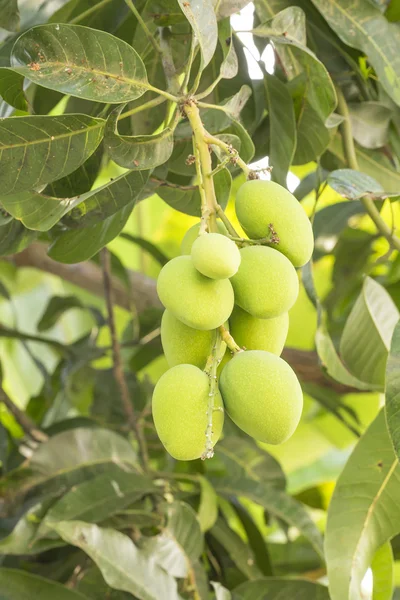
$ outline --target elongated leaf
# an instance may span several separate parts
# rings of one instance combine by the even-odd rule
[[[253,552],[256,564],[264,576],[272,576],[272,566],[267,544],[266,543],[263,535],[250,514],[238,500],[234,500],[232,503],[235,510],[245,531],[249,545]]]
[[[217,15],[218,19],[230,16],[235,13],[240,11],[243,8],[250,3],[250,0],[222,0],[216,3],[217,9]]]
[[[270,129],[270,138],[269,165],[273,167],[272,174],[272,179],[286,188],[286,179],[294,154],[296,147],[296,126],[293,103],[292,99],[286,85],[273,75],[265,74],[264,77],[265,90],[269,115]]]
[[[400,106],[400,63],[398,49],[400,42],[400,31],[396,25],[389,23],[386,19],[372,3],[367,0],[360,0],[350,4],[345,0],[311,0],[327,21],[330,26],[345,44],[363,51],[374,68],[381,83],[387,92],[396,103]]]
[[[297,140],[296,151],[293,158],[293,164],[305,164],[314,160],[321,156],[329,144],[330,140],[329,132],[321,118],[311,105],[305,97],[302,104],[297,120]]]
[[[18,0],[0,0],[0,27],[5,29],[9,31],[18,31],[20,24],[20,19],[18,7]]]
[[[324,586],[314,583],[302,580],[273,578],[267,578],[254,581],[246,582],[234,589],[232,593],[232,600],[282,600],[286,599],[305,600],[329,600],[328,589]]]
[[[64,177],[47,185],[42,194],[62,198],[76,196],[88,192],[92,187],[99,174],[104,150],[101,143],[96,151],[76,170]]]
[[[213,57],[218,41],[218,32],[217,23],[212,0],[192,0],[189,2],[182,0],[178,0],[180,7],[190,24],[195,34],[200,46],[202,58],[202,68],[206,67]]]
[[[2,203],[8,212],[21,221],[27,228],[43,231],[50,230],[63,216],[65,225],[71,228],[78,229],[96,224],[113,215],[128,204],[132,207],[132,200],[139,197],[147,181],[148,171],[131,171],[109,182],[101,187],[81,195],[70,198],[61,198],[50,196],[33,191],[7,196],[1,199]]]
[[[379,547],[400,532],[400,507],[397,501],[400,493],[400,467],[389,437],[386,426],[384,413],[382,410],[358,443],[339,478],[329,508],[325,544],[331,600],[342,600],[347,597],[356,600],[361,598],[360,586],[366,571]]]
[[[218,35],[223,55],[223,60],[220,67],[220,77],[226,79],[231,79],[237,74],[239,65],[233,41],[232,30],[228,19],[224,19],[218,23]]]
[[[374,557],[371,566],[373,577],[373,596],[372,600],[392,600],[393,596],[394,572],[394,565],[393,550],[389,541],[379,548]]]
[[[2,600],[32,600],[35,598],[42,600],[53,600],[57,597],[57,600],[87,600],[84,596],[77,592],[69,589],[57,582],[40,577],[21,570],[0,567],[0,582],[1,596]]]
[[[55,260],[67,264],[75,264],[89,259],[116,237],[117,237],[124,227],[131,213],[134,203],[130,203],[125,207],[103,221],[91,226],[76,230],[73,230],[60,234],[51,245],[48,251],[48,255]]]
[[[19,520],[10,534],[0,541],[0,555],[24,555],[37,554],[43,551],[62,545],[59,540],[41,540],[37,541],[37,534],[41,521],[47,510],[48,503],[40,503],[30,508]]]
[[[13,117],[0,121],[0,187],[2,195],[10,195],[37,187],[63,177],[76,170],[97,148],[102,138],[104,125],[104,121],[83,115],[63,115],[59,116],[39,116]]]
[[[215,592],[215,600],[232,600],[232,596],[229,590],[223,587],[220,583],[212,581],[210,582]]]
[[[77,308],[84,309],[85,307],[77,296],[52,296],[37,324],[38,331],[44,331],[54,326],[60,317],[67,311],[73,308]]]
[[[148,240],[138,236],[134,236],[130,234],[126,233],[122,233],[120,237],[138,245],[141,248],[147,252],[163,267],[170,259],[157,247]]]
[[[349,108],[353,137],[363,147],[372,149],[382,147],[387,143],[389,132],[389,125],[393,112],[390,108],[383,104],[378,102],[364,102],[356,104],[349,104]]]
[[[313,224],[314,238],[314,252],[313,257],[314,261],[319,259],[323,255],[331,253],[334,249],[339,238],[339,235],[347,225],[349,220],[354,216],[366,213],[363,205],[358,201],[352,202],[340,202],[330,206],[325,207],[316,213]]]
[[[39,85],[70,95],[94,101],[108,103],[123,103],[139,98],[149,87],[145,67],[138,54],[130,45],[106,32],[92,29],[78,25],[56,24],[35,26],[19,37],[14,46],[11,57],[11,65],[13,69]]]
[[[54,525],[55,531],[67,542],[82,549],[99,567],[105,580],[112,588],[129,592],[141,600],[158,600],[163,597],[173,600],[178,600],[176,581],[158,565],[155,559],[137,548],[129,537],[115,530],[102,528],[79,521],[65,521]]]
[[[14,254],[22,251],[36,238],[37,233],[26,228],[18,221],[13,219],[1,227],[0,228],[0,256]]]
[[[395,451],[398,457],[400,457],[400,323],[398,323],[394,329],[391,346],[386,368],[386,402],[385,406],[387,425],[390,437]]]
[[[0,95],[5,102],[17,109],[23,111],[27,111],[27,102],[23,90],[23,83],[24,79],[22,75],[14,72],[10,69],[4,68],[0,68]]]
[[[384,388],[386,363],[390,347],[391,340],[395,326],[399,320],[400,314],[385,288],[371,278],[367,277],[364,282],[361,292],[346,322],[340,342],[340,350],[342,358],[349,369],[359,380]]]
[[[198,511],[198,518],[200,525],[201,531],[204,532],[208,531],[214,524],[218,516],[218,498],[213,486],[205,477],[199,475],[200,491],[200,503]]]
[[[384,195],[384,190],[380,183],[371,177],[367,175],[351,169],[340,169],[331,172],[326,180],[334,190],[346,198],[353,200],[357,200],[367,195],[373,195],[378,197]]]
[[[124,104],[113,111],[108,118],[105,130],[105,144],[110,158],[116,162],[120,166],[134,170],[152,169],[166,162],[172,154],[173,148],[173,137],[174,133],[171,128],[167,128],[159,133],[153,135],[133,136],[122,136],[118,134],[117,128],[118,118],[124,106]]]

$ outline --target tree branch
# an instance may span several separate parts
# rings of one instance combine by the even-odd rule
[[[73,265],[67,265],[52,260],[46,253],[46,245],[36,242],[20,253],[6,258],[17,266],[35,268],[45,272],[53,274],[98,296],[103,296],[102,271],[96,264],[87,261]],[[328,378],[321,369],[316,352],[285,347],[282,356],[292,367],[301,381],[314,383],[323,387],[329,388],[340,394],[351,393],[359,393],[359,390],[343,385]],[[132,287],[131,297],[139,313],[149,308],[163,308],[156,293],[156,281],[142,274],[130,271]],[[117,277],[112,277],[111,281],[114,304],[130,311],[130,303],[128,291],[121,281]]]
[[[0,402],[4,404],[9,411],[14,417],[17,422],[23,430],[29,437],[37,442],[43,442],[47,441],[48,437],[47,435],[38,429],[36,425],[23,411],[18,408],[5,392],[1,386],[0,389]]]

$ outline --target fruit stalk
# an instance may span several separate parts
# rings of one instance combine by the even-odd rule
[[[219,331],[223,341],[224,341],[231,352],[234,353],[242,352],[243,351],[226,328],[222,325],[219,327]]]
[[[224,141],[218,138],[211,135],[206,132],[205,141],[209,144],[215,145],[221,149],[230,157],[230,161],[240,167],[248,179],[258,179],[258,175],[252,170],[248,166],[245,162],[240,156],[237,150],[230,144],[225,143]]]
[[[206,374],[209,376],[210,380],[207,414],[207,425],[205,435],[206,440],[205,445],[205,450],[201,457],[202,460],[208,459],[214,457],[214,452],[212,439],[213,427],[213,414],[215,410],[224,410],[221,408],[215,408],[215,402],[214,402],[217,389],[217,370],[219,362],[220,362],[218,358],[221,341],[221,334],[219,329],[215,329],[215,334],[212,352],[208,360],[205,369]]]

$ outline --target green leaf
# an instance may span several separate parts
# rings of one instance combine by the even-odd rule
[[[217,15],[218,19],[221,19],[230,16],[235,13],[240,11],[243,8],[250,3],[250,0],[221,0],[216,3],[217,7]]]
[[[218,34],[220,45],[222,50],[223,58],[220,68],[220,77],[224,79],[231,79],[237,75],[239,66],[237,57],[233,41],[232,29],[230,25],[229,19],[224,19],[218,23]]]
[[[166,162],[170,157],[174,148],[173,139],[174,133],[172,128],[167,128],[158,133],[151,135],[129,136],[123,136],[119,135],[117,130],[118,118],[125,105],[123,105],[114,110],[110,115],[107,121],[104,139],[108,154],[118,165],[133,170],[141,170],[154,168]]]
[[[205,477],[199,475],[200,493],[200,503],[198,511],[198,518],[200,525],[201,531],[204,532],[208,531],[214,524],[218,516],[218,498],[213,486]]]
[[[138,236],[134,236],[128,233],[122,233],[121,238],[125,239],[137,245],[144,250],[150,255],[163,267],[170,259],[157,247],[148,240]]]
[[[253,552],[256,564],[263,575],[268,576],[272,575],[273,570],[267,544],[266,543],[263,535],[259,529],[251,515],[241,503],[233,499],[232,504],[245,531],[249,545]]]
[[[297,141],[296,150],[292,161],[294,165],[305,164],[315,160],[321,156],[329,144],[330,140],[329,132],[322,120],[306,98],[304,98],[301,105],[300,112],[297,118]]]
[[[256,579],[262,576],[262,573],[255,563],[255,559],[252,550],[243,540],[228,524],[222,517],[219,517],[214,525],[209,532],[223,547],[230,558],[241,572],[249,579]]]
[[[48,251],[48,255],[56,261],[68,264],[75,264],[90,259],[100,250],[116,237],[120,234],[130,216],[134,203],[130,203],[110,217],[94,225],[77,230],[68,231],[59,235],[51,245]]]
[[[0,155],[1,159],[0,178],[1,193],[7,195],[11,198],[19,192],[31,189],[53,181],[71,173],[84,163],[97,148],[102,138],[104,125],[104,121],[100,119],[95,119],[85,115],[62,115],[60,116],[42,116],[10,117],[1,121],[0,140]]]
[[[57,600],[88,600],[79,593],[69,589],[60,583],[43,578],[20,570],[0,567],[0,578],[1,600],[32,600],[35,598],[42,600],[53,600],[57,597]]]
[[[103,146],[101,143],[96,151],[76,170],[67,176],[62,178],[47,185],[42,194],[61,198],[71,197],[83,194],[90,190],[98,177],[101,166],[103,155]]]
[[[393,596],[394,572],[394,560],[392,547],[389,541],[377,550],[372,561],[371,566],[373,577],[373,596],[372,600],[392,600]]]
[[[33,27],[19,37],[14,46],[11,57],[11,67],[28,79],[44,87],[77,97],[104,103],[126,103],[139,97],[152,87],[148,83],[145,67],[139,55],[130,45],[108,33],[78,25],[50,24]]]
[[[210,582],[215,592],[215,600],[232,600],[232,597],[230,591],[222,586],[221,584],[217,582],[212,581]]]
[[[5,29],[9,31],[15,32],[19,30],[20,24],[20,17],[18,7],[18,0],[0,0],[0,27]]]
[[[25,249],[36,237],[38,233],[25,228],[19,221],[12,219],[11,221],[0,227],[0,256],[15,254]]]
[[[323,208],[315,214],[313,225],[314,237],[314,252],[313,257],[314,261],[318,260],[323,255],[332,253],[339,238],[339,235],[347,225],[350,219],[354,216],[364,214],[365,210],[362,204],[358,200],[353,202],[340,202]]]
[[[366,277],[361,291],[346,322],[340,342],[340,352],[344,362],[353,375],[362,381],[377,386],[384,387],[386,364],[393,332],[400,315],[392,299],[384,287],[370,277]]]
[[[389,127],[390,121],[393,114],[392,110],[382,103],[369,101],[371,102],[350,103],[349,108],[353,137],[360,145],[366,148],[373,149],[384,146],[388,142]]]
[[[396,500],[400,493],[400,468],[388,434],[383,410],[381,411],[356,446],[337,482],[328,511],[325,545],[331,600],[342,600],[346,598],[361,598],[360,585],[367,569],[370,565],[378,548],[400,532],[400,506]]]
[[[199,191],[197,186],[189,186],[189,189],[180,187],[166,185],[158,187],[156,193],[169,205],[179,211],[192,216],[201,216],[201,203]],[[224,168],[215,175],[214,180],[216,195],[221,206],[225,208],[229,199],[230,191],[232,183],[232,179],[228,170]]]
[[[37,331],[45,331],[55,325],[60,317],[67,311],[73,308],[77,308],[84,309],[85,307],[77,296],[52,296],[50,299],[40,319],[37,324]]]
[[[282,600],[286,599],[305,600],[329,600],[328,590],[325,586],[300,579],[294,579],[266,578],[258,580],[244,583],[233,590],[232,595],[232,600]]]
[[[325,326],[321,325],[317,330],[315,338],[317,353],[323,369],[327,374],[335,380],[343,384],[357,389],[369,391],[373,389],[380,389],[381,386],[377,386],[360,380],[349,372],[342,362],[337,353],[331,338]]]
[[[158,600],[164,597],[170,600],[178,600],[176,581],[157,564],[155,558],[138,549],[129,537],[115,530],[102,528],[79,521],[65,521],[54,525],[55,531],[68,543],[80,548],[94,561],[101,571],[105,580],[111,588],[129,592],[141,600]]]
[[[345,0],[311,0],[332,28],[344,43],[351,47],[363,51],[369,62],[375,70],[380,82],[396,104],[400,105],[400,63],[398,59],[398,47],[400,43],[400,32],[396,24],[389,23],[383,15],[367,0],[361,0],[350,4]]]
[[[7,68],[0,68],[0,95],[3,99],[3,100],[16,109],[23,111],[27,111],[27,102],[23,90],[23,84],[24,80],[23,76]]]
[[[293,102],[289,92],[287,86],[274,75],[264,74],[264,84],[269,116],[270,130],[270,139],[269,164],[272,168],[272,179],[286,188],[286,179],[294,154],[296,147],[296,126]]]
[[[396,454],[400,457],[400,369],[400,323],[398,323],[394,329],[391,346],[386,368],[386,401],[385,408],[388,431]]]
[[[367,175],[351,169],[340,169],[331,172],[327,179],[328,184],[338,193],[344,197],[351,200],[357,200],[367,195],[371,195],[379,197],[384,195],[384,191],[381,185],[374,179]]]
[[[68,198],[61,198],[45,195],[35,191],[3,197],[1,201],[7,211],[29,228],[41,231],[46,231],[52,228],[64,216],[63,224],[72,229],[94,225],[113,215],[128,204],[132,207],[132,200],[137,199],[140,195],[148,179],[148,171],[131,171],[124,174],[100,187],[79,196]]]
[[[189,2],[182,0],[178,0],[180,8],[189,22],[195,34],[200,47],[202,59],[201,69],[204,69],[210,62],[215,52],[218,41],[218,32],[217,23],[212,0],[192,0]]]

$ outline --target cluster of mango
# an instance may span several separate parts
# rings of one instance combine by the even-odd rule
[[[305,212],[294,196],[283,187],[270,181],[252,180],[243,184],[238,190],[235,209],[239,221],[248,238],[238,238],[229,234],[222,222],[217,222],[218,232],[203,232],[199,222],[186,233],[182,243],[182,255],[169,261],[160,272],[157,285],[158,294],[165,309],[161,329],[162,344],[170,369],[161,377],[154,390],[152,405],[154,422],[160,439],[169,453],[177,460],[190,460],[212,455],[212,448],[222,433],[225,409],[237,426],[257,440],[273,444],[281,443],[290,437],[298,425],[303,405],[302,391],[294,371],[280,356],[286,340],[289,323],[288,312],[296,300],[299,288],[298,277],[295,267],[303,266],[310,259],[313,249],[313,237],[311,224]]]

